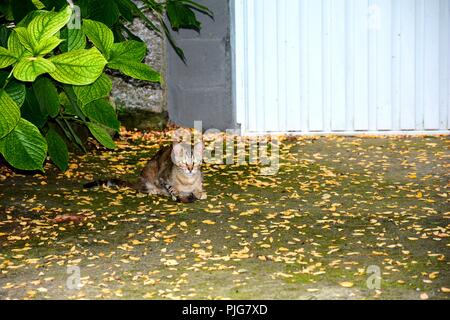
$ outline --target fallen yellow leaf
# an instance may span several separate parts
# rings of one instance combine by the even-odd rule
[[[353,287],[355,285],[351,282],[348,282],[347,281],[339,283],[342,287],[349,288]]]
[[[429,278],[432,279],[436,279],[438,277],[439,273],[440,272],[433,272],[429,274]]]
[[[429,299],[429,297],[427,293],[423,293],[420,295],[420,299],[425,300]]]

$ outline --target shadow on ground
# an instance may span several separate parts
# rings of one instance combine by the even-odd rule
[[[14,174],[7,168],[0,169],[0,298],[69,299],[95,298],[104,299],[165,299],[180,298],[203,299],[449,299],[450,284],[449,247],[449,137],[409,137],[371,138],[336,137],[316,138],[285,138],[281,148],[281,166],[277,175],[266,177],[258,175],[260,167],[251,165],[206,165],[205,176],[209,200],[189,205],[174,203],[165,198],[151,197],[128,190],[103,189],[83,191],[82,184],[92,179],[112,176],[133,179],[151,156],[158,150],[161,139],[136,133],[123,137],[116,152],[99,151],[74,158],[68,172],[60,173],[48,164],[47,176]],[[72,222],[58,223],[56,217],[65,215],[80,217]],[[75,289],[78,269],[82,288]],[[377,270],[382,280],[377,289]]]

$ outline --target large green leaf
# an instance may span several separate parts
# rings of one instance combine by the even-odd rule
[[[85,49],[86,45],[86,38],[82,30],[80,29],[74,29],[64,28],[61,32],[61,37],[64,41],[60,46],[60,47],[63,52],[67,52],[80,49]]]
[[[22,118],[23,118],[29,121],[39,128],[42,128],[47,122],[48,114],[46,110],[41,110],[40,106],[35,96],[32,88],[26,88],[26,96],[25,101],[20,110]]]
[[[90,131],[95,138],[104,146],[109,149],[114,149],[117,147],[110,135],[105,128],[100,125],[96,124],[92,122],[88,122],[87,125]]]
[[[92,120],[107,127],[111,128],[119,132],[120,127],[120,123],[117,118],[115,110],[111,104],[105,99],[99,99],[88,104],[82,107],[83,113]]]
[[[114,1],[108,0],[110,1],[100,0],[81,0],[76,3],[80,6],[82,11],[82,16],[88,17],[93,20],[102,22],[103,23],[110,27],[118,21],[120,13],[117,5]],[[83,11],[85,11],[85,14],[83,14]]]
[[[87,85],[93,83],[102,73],[107,62],[96,47],[88,50],[84,49],[76,50],[56,56],[50,59],[56,67],[56,70],[49,74],[57,81],[67,84],[78,85]]]
[[[57,89],[51,80],[45,77],[39,77],[33,84],[33,90],[37,100],[40,106],[41,110],[45,110],[47,114],[51,116],[52,118],[56,117],[59,113],[60,109],[60,104],[59,97]]]
[[[13,73],[15,78],[21,81],[30,82],[35,81],[38,76],[42,74],[47,73],[54,72],[56,69],[55,65],[50,61],[44,58],[40,57],[23,57],[17,64],[14,69]]]
[[[135,4],[133,3],[129,0],[114,0],[114,1],[117,5],[120,13],[124,18],[130,22],[133,22],[135,9]]]
[[[28,32],[26,28],[22,27],[18,27],[14,29],[15,33],[16,33],[21,44],[28,52],[33,52],[33,48],[34,48],[32,41]]]
[[[5,90],[1,89],[0,92],[0,139],[9,134],[15,127],[18,123],[20,118],[20,109],[11,97],[9,96]]]
[[[77,115],[77,113],[72,103],[65,92],[61,92],[59,95],[59,99],[62,106],[64,110],[64,114],[67,115]]]
[[[8,79],[10,74],[8,72],[4,71],[1,71],[0,69],[0,87],[2,87],[6,84],[6,80]]]
[[[16,103],[18,107],[22,106],[25,100],[26,94],[26,88],[24,84],[14,80],[12,80],[6,85],[5,90],[14,102]]]
[[[104,54],[107,59],[109,59],[110,52],[114,43],[114,36],[112,31],[104,24],[96,21],[85,19],[83,21],[83,31],[92,43]]]
[[[36,17],[43,14],[47,13],[49,11],[41,10],[36,10],[29,12],[18,24],[17,22],[17,27],[28,27],[29,23]]]
[[[41,55],[43,56],[53,51],[56,47],[60,45],[63,40],[62,40],[55,36],[53,36],[49,38],[41,41],[41,42],[37,44],[34,51],[35,55]]]
[[[45,7],[45,5],[39,0],[31,0],[36,7],[36,8],[40,9],[44,9]]]
[[[6,68],[7,67],[13,64],[17,61],[17,59],[12,52],[11,53],[8,49],[1,47],[0,48],[0,69]]]
[[[69,157],[68,149],[66,144],[63,138],[52,128],[48,132],[46,136],[48,147],[48,152],[50,157],[53,162],[61,171],[65,171],[68,167]]]
[[[20,41],[18,33],[14,30],[10,35],[8,39],[8,48],[9,50],[16,58],[20,59],[26,50],[25,46]]]
[[[10,73],[8,72],[0,71],[0,88],[4,88],[6,92],[10,97],[17,105],[18,107],[22,106],[23,102],[24,102],[26,93],[25,86],[24,84],[14,79],[10,79]]]
[[[192,0],[177,0],[183,3],[189,7],[209,16],[210,18],[214,19],[214,13],[207,7],[196,2]]]
[[[174,30],[178,30],[181,28],[200,30],[201,28],[201,23],[197,19],[194,12],[192,11],[190,6],[186,4],[179,0],[168,0],[166,4],[167,15],[171,24],[171,25]]]
[[[70,104],[70,106],[65,105],[65,109],[66,113],[67,111],[71,113],[73,115],[75,115],[82,120],[85,121],[86,119],[81,109],[80,108],[80,103],[76,95],[74,90],[74,86],[70,85],[65,85],[63,86],[64,92]],[[67,103],[67,100],[62,102]]]
[[[52,37],[53,36],[68,23],[72,15],[72,9],[68,6],[60,12],[49,12],[38,16],[33,19],[30,23],[27,28],[33,48],[43,41]]]
[[[147,47],[145,43],[132,40],[122,42],[118,43],[115,43],[112,49],[110,57],[110,61],[119,60],[123,59],[124,60],[132,60],[138,62],[142,61],[146,55],[147,51]]]
[[[6,25],[1,25],[0,28],[0,46],[4,47],[8,47],[7,46],[8,39],[11,33],[11,29],[6,27]]]
[[[7,78],[8,80],[9,74],[9,73],[5,71],[1,71],[0,69],[0,87],[2,87],[5,85]]]
[[[0,144],[2,144],[3,156],[13,167],[23,170],[41,170],[47,154],[47,145],[46,141],[36,126],[24,119],[20,119],[16,127],[7,136],[0,140]]]
[[[95,82],[89,85],[83,86],[74,86],[73,88],[76,95],[79,101],[84,105],[96,100],[109,96],[112,89],[112,82],[108,76],[103,73]]]
[[[60,10],[67,5],[67,0],[41,0],[41,1],[45,6],[47,9],[51,10],[55,9],[56,10]]]
[[[81,139],[78,135],[75,130],[69,122],[65,118],[61,118],[57,117],[59,118],[55,118],[55,120],[66,136],[69,140],[70,141],[80,150],[86,153],[87,151]]]
[[[9,2],[9,1],[2,0],[1,2],[0,0],[0,12],[1,14],[4,18],[4,20],[9,21],[15,20],[14,19],[14,18],[11,6]]]
[[[149,66],[143,63],[128,60],[120,59],[116,59],[107,64],[109,68],[119,70],[126,75],[127,75],[136,79],[148,81],[153,82],[161,82],[161,75],[156,71]]]

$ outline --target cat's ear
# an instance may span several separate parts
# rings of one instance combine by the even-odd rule
[[[203,142],[198,142],[200,143],[196,143],[194,146],[193,152],[194,158],[198,159],[202,159],[203,157],[204,146]]]
[[[178,143],[174,144],[171,156],[174,163],[180,163],[184,157],[184,147],[182,143]]]

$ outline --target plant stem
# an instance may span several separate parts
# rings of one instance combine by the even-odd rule
[[[86,153],[87,151],[82,142],[78,136],[74,131],[71,126],[68,122],[66,118],[62,117],[62,118],[68,129],[71,135],[74,139],[77,145],[78,144],[80,148]]]
[[[77,118],[73,117],[69,117],[61,115],[61,117],[65,120],[70,120],[76,122],[77,122],[84,125],[85,123],[86,125],[86,122]]]
[[[6,79],[2,89],[5,89],[6,87],[9,83],[12,77],[14,68],[13,68],[10,73]]]

